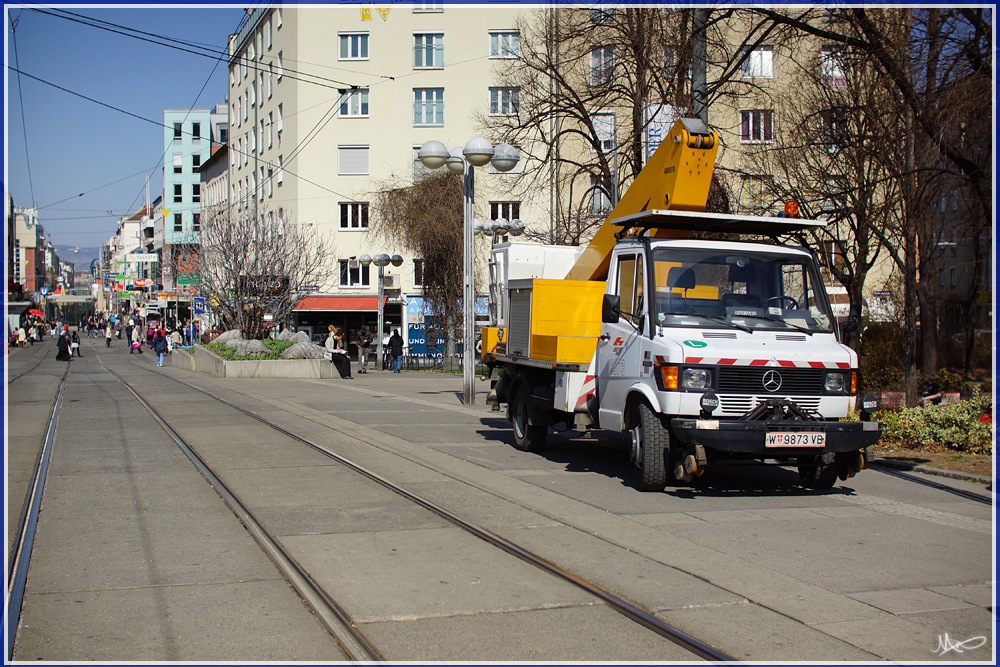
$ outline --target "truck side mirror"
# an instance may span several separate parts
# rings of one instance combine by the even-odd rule
[[[602,307],[602,322],[607,323],[616,323],[619,321],[620,307],[620,296],[613,294],[605,294],[603,298]]]
[[[861,322],[862,306],[861,304],[852,304],[850,307],[848,320],[844,324],[842,328],[842,332],[850,332],[857,331],[860,327]]]

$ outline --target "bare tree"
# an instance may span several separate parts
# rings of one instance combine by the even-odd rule
[[[201,277],[200,292],[220,318],[225,329],[239,329],[245,339],[260,339],[266,336],[265,314],[269,314],[274,322],[286,322],[303,295],[298,292],[301,285],[325,285],[331,279],[334,253],[331,242],[308,227],[285,220],[265,209],[228,207],[217,210],[202,224]]]
[[[455,327],[461,324],[461,301],[463,294],[463,193],[461,177],[445,172],[429,173],[413,185],[387,184],[373,195],[370,231],[390,243],[408,248],[423,260],[423,297],[430,314],[447,324],[448,350],[454,351]]]

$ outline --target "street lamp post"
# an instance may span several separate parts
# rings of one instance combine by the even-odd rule
[[[384,267],[390,263],[394,266],[399,267],[403,262],[403,258],[397,254],[390,257],[388,254],[380,253],[372,257],[364,253],[359,259],[359,262],[368,267],[373,261],[378,267],[378,283],[377,310],[378,316],[377,353],[376,368],[381,370],[383,355],[384,315],[383,301],[384,295]]]
[[[513,169],[519,160],[519,154],[516,148],[507,144],[494,145],[482,136],[469,139],[464,148],[455,148],[449,152],[443,143],[434,140],[426,142],[419,150],[418,156],[422,164],[429,169],[437,169],[445,165],[454,174],[464,176],[463,240],[464,260],[463,274],[464,278],[463,308],[464,312],[463,390],[463,404],[474,405],[474,385],[475,319],[474,302],[475,298],[474,279],[474,167],[491,163],[499,172],[507,172]]]

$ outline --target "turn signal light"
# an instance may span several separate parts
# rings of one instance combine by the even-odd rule
[[[850,394],[857,394],[857,372],[851,372]]]
[[[678,382],[679,370],[677,366],[669,366],[665,365],[659,367],[664,390],[676,390],[678,387]]]

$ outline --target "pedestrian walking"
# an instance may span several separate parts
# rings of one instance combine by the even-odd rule
[[[82,356],[80,352],[80,339],[77,331],[73,331],[71,337],[71,355],[74,355],[78,357]]]
[[[19,327],[17,331],[17,346],[21,348],[25,347],[26,339],[26,333],[23,327]]]
[[[171,345],[170,353],[172,353],[172,349],[179,347],[182,343],[182,337],[178,329],[174,329],[169,337],[169,341]]]
[[[359,360],[359,368],[358,372],[362,374],[367,373],[367,365],[373,336],[366,326],[362,326],[359,332],[357,341]]]
[[[130,354],[136,351],[140,354],[142,354],[142,348],[141,344],[142,338],[140,326],[137,325],[132,327],[131,334],[131,345]]]
[[[339,374],[342,379],[353,379],[351,372],[350,359],[344,347],[343,336],[342,332],[331,325],[328,328],[328,336],[324,344],[331,361],[337,368]]]
[[[162,328],[158,328],[155,333],[152,339],[152,343],[151,347],[156,354],[156,364],[159,368],[163,366],[163,359],[168,347],[167,340],[165,333]]]
[[[399,333],[398,329],[394,329],[392,335],[389,340],[389,349],[393,364],[393,373],[401,373],[401,362],[403,351],[403,341]]]
[[[63,361],[71,361],[72,357],[69,335],[68,336],[68,330],[59,334],[57,340],[57,346],[58,352],[56,356],[56,360]]]
[[[110,348],[111,342],[113,335],[113,329],[112,324],[108,323],[105,329],[106,347]]]

